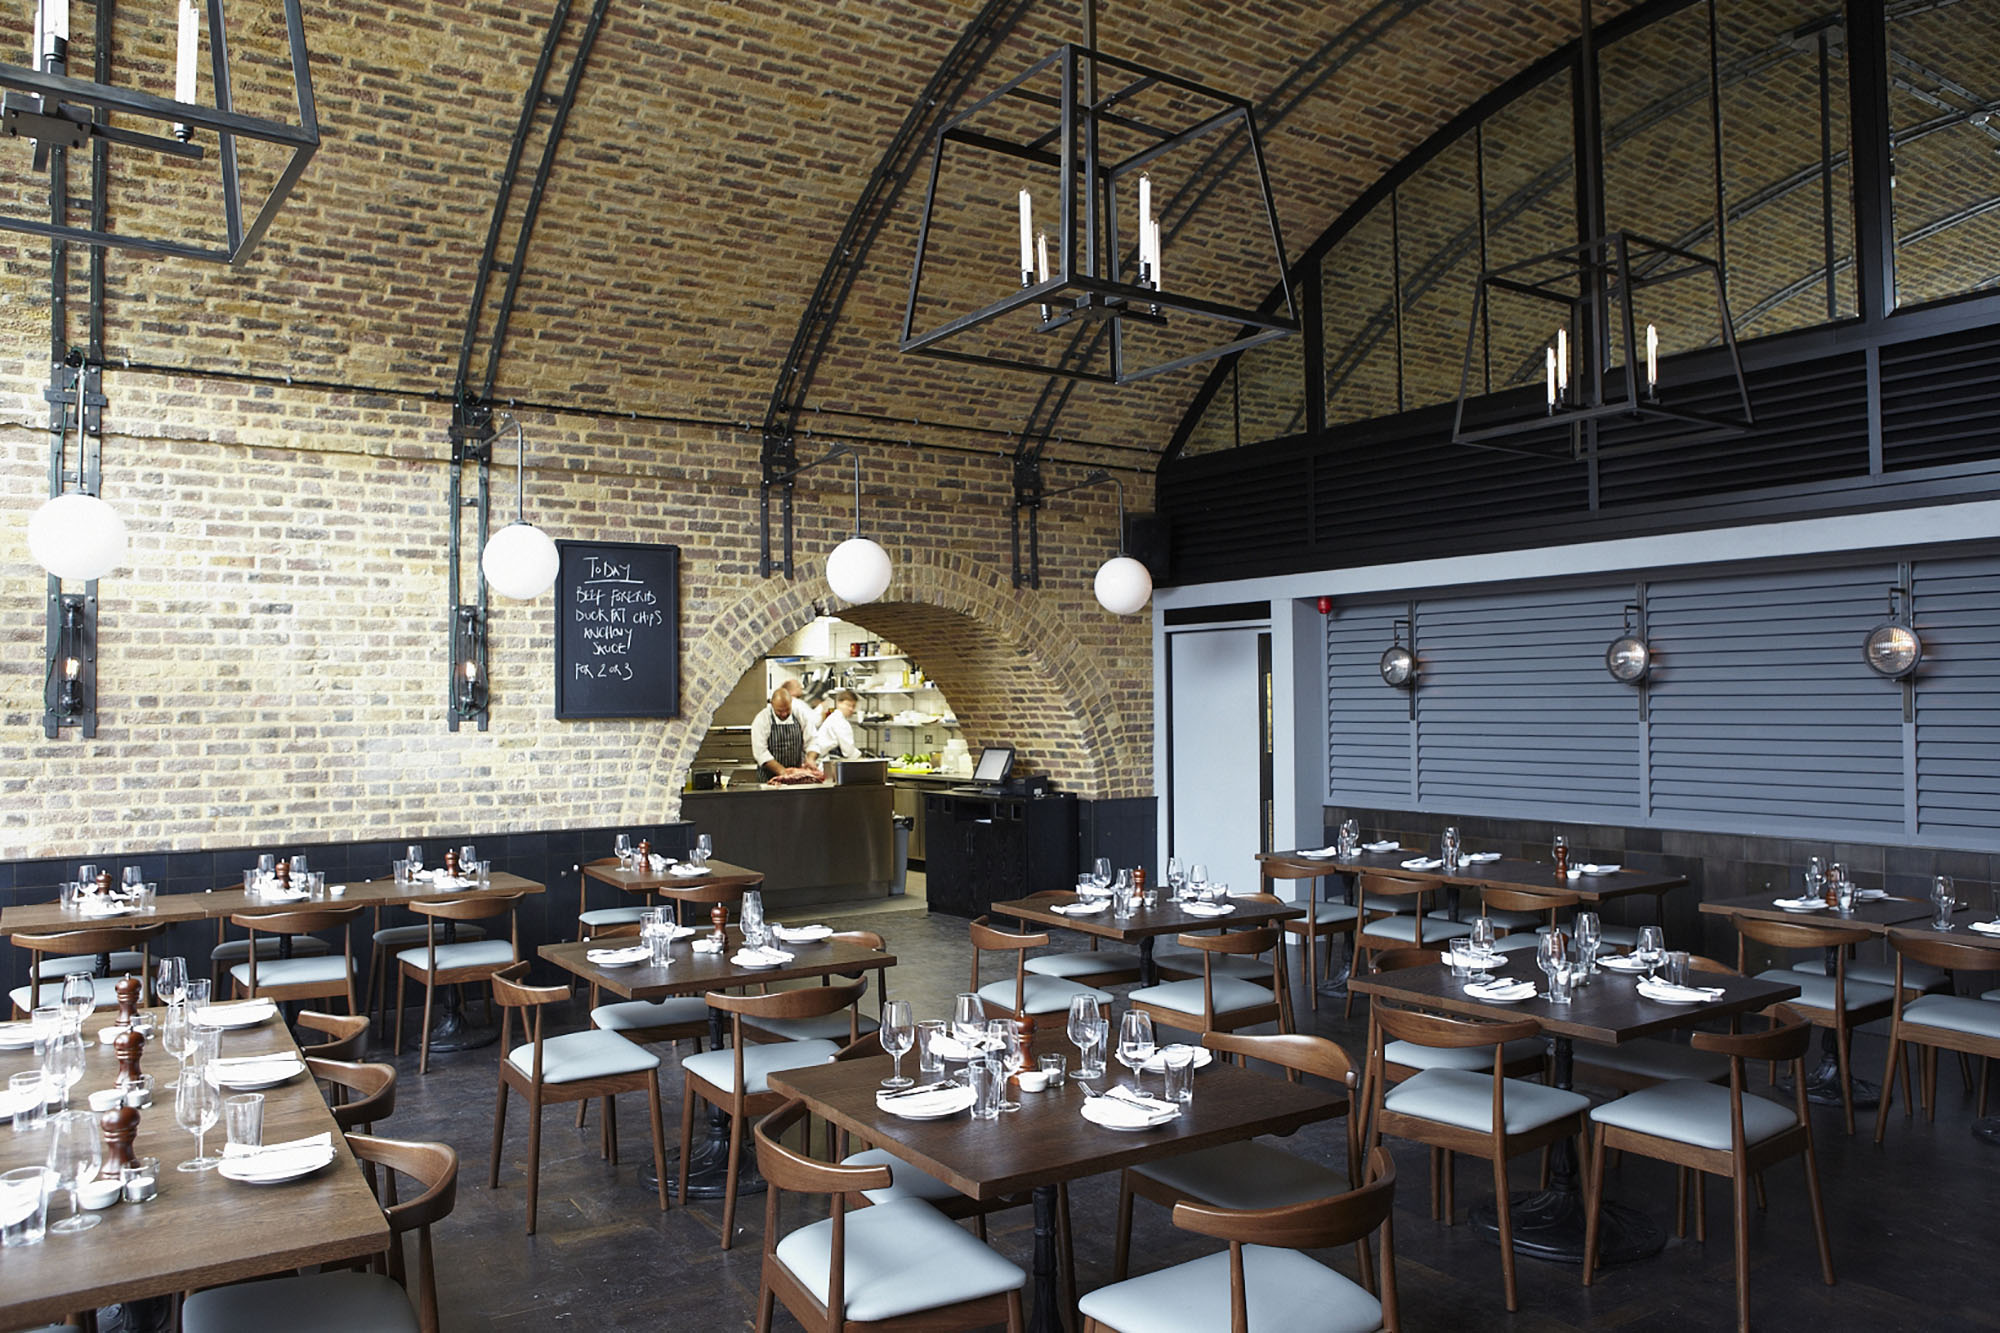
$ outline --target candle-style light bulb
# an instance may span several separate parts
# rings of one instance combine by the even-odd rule
[[[1048,241],[1046,231],[1037,233],[1036,265],[1037,281],[1046,282],[1049,276]]]
[[[1559,392],[1566,394],[1569,381],[1569,353],[1566,327],[1559,326],[1557,331],[1556,352],[1556,362],[1557,384]]]
[[[1152,217],[1150,175],[1142,172],[1138,185],[1138,228],[1140,280],[1143,284],[1153,279],[1151,269],[1153,258],[1151,251]]]
[[[35,68],[46,72],[51,61],[61,55],[68,39],[68,0],[41,0],[37,7]]]
[[[1032,285],[1032,275],[1034,271],[1032,197],[1030,191],[1023,187],[1018,195],[1020,266],[1023,286]]]
[[[1557,404],[1557,366],[1555,349],[1551,346],[1545,347],[1546,361],[1546,388],[1548,409],[1553,412]]]
[[[199,13],[194,0],[180,0],[178,14],[178,39],[176,57],[175,101],[190,104],[195,99],[197,87],[197,60],[199,44]],[[173,127],[174,135],[185,143],[193,138],[193,127],[177,121]]]
[[[1646,329],[1646,364],[1647,382],[1649,393],[1656,390],[1658,381],[1658,353],[1659,341],[1656,327],[1649,322]]]
[[[1161,237],[1158,220],[1149,220],[1147,225],[1148,246],[1152,288],[1156,291],[1162,290],[1162,277],[1163,271]]]
[[[64,676],[67,681],[74,682],[80,679],[81,663],[79,658],[73,656],[65,659],[64,664]]]

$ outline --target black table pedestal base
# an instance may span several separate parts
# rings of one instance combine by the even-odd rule
[[[481,1048],[496,1043],[499,1035],[497,1027],[489,1023],[474,1024],[467,1021],[461,1008],[454,1002],[448,1002],[444,1012],[431,1029],[429,1037],[429,1046],[432,1052],[457,1052]]]
[[[724,1198],[726,1194],[729,1141],[729,1118],[725,1112],[711,1117],[707,1134],[692,1143],[688,1175],[687,1193],[690,1198],[707,1200]],[[737,1175],[738,1199],[763,1193],[766,1183],[756,1169],[754,1145],[746,1125],[745,1141]],[[669,1149],[669,1190],[672,1195],[679,1189],[679,1154],[677,1149]],[[649,1191],[656,1188],[657,1178],[649,1162],[638,1171],[639,1183]]]
[[[1808,1073],[1806,1084],[1807,1099],[1814,1105],[1840,1108],[1844,1105],[1837,1056],[1828,1053],[1819,1066]],[[1857,1077],[1851,1080],[1852,1106],[1858,1112],[1875,1108],[1879,1101],[1879,1085]],[[1785,1087],[1789,1081],[1781,1079],[1780,1086]]]
[[[1990,1146],[2000,1147],[2000,1116],[1990,1116],[1974,1122],[1970,1131],[1976,1139]]]
[[[1517,1254],[1553,1262],[1581,1264],[1583,1258],[1586,1224],[1585,1201],[1579,1192],[1554,1189],[1510,1195],[1513,1247]],[[1639,1210],[1607,1201],[1600,1208],[1599,1267],[1632,1262],[1651,1257],[1665,1246],[1665,1231]],[[1471,1221],[1498,1243],[1498,1222],[1496,1205],[1482,1202],[1470,1210]]]

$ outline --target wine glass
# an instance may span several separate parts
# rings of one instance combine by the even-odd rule
[[[1067,1032],[1070,1041],[1079,1048],[1079,1077],[1083,1072],[1087,1050],[1095,1043],[1101,1020],[1099,1001],[1093,996],[1085,994],[1073,995],[1069,1008]]]
[[[122,883],[128,892],[135,891],[143,886],[145,876],[143,867],[135,864],[123,867],[122,874]]]
[[[615,836],[614,843],[614,851],[619,861],[621,868],[629,870],[632,868],[632,843],[629,835],[625,833],[620,833]]]
[[[55,1090],[59,1107],[67,1110],[71,1088],[80,1081],[85,1069],[87,1050],[84,1037],[79,1029],[66,1024],[59,1032],[48,1038],[42,1050],[41,1068],[44,1087]]]
[[[910,1087],[914,1081],[900,1074],[900,1060],[913,1046],[915,1039],[915,1023],[912,1007],[907,999],[889,1000],[883,1005],[879,1032],[882,1048],[891,1055],[895,1066],[892,1078],[883,1082],[882,1086],[888,1088]]]
[[[1360,831],[1358,819],[1350,817],[1341,823],[1340,830],[1347,844],[1349,856],[1359,850]]]
[[[64,978],[61,989],[61,1003],[64,1008],[66,1017],[72,1026],[79,1026],[96,1008],[96,988],[94,980],[88,973],[70,973]]]
[[[1939,930],[1951,930],[1951,917],[1957,905],[1955,894],[1955,882],[1951,876],[1940,875],[1935,877],[1932,893],[1934,911],[1933,928]]]
[[[1595,971],[1595,959],[1602,942],[1601,920],[1598,913],[1590,911],[1579,911],[1572,922],[1578,957],[1578,966],[1586,973]]]
[[[1187,873],[1187,880],[1191,895],[1198,900],[1207,898],[1209,891],[1208,869],[1204,863],[1191,863]]]
[[[1011,1019],[993,1019],[988,1022],[986,1032],[989,1057],[999,1064],[1002,1083],[1001,1101],[998,1109],[1005,1114],[1020,1110],[1020,1104],[1006,1096],[1006,1081],[1019,1073],[1024,1063],[1018,1026]]]
[[[1449,826],[1443,832],[1441,840],[1441,861],[1444,869],[1451,870],[1457,867],[1461,845],[1460,833],[1456,826]]]
[[[1641,928],[1638,934],[1634,955],[1647,965],[1649,978],[1664,958],[1664,933],[1660,926],[1646,926]]]
[[[1140,1069],[1155,1053],[1155,1042],[1151,1016],[1142,1010],[1130,1009],[1121,1018],[1119,1033],[1117,1059],[1132,1071],[1134,1079],[1134,1092],[1143,1096],[1143,1090],[1140,1080]]]
[[[1474,949],[1479,956],[1479,970],[1472,979],[1481,983],[1488,983],[1496,979],[1487,966],[1493,957],[1496,934],[1494,920],[1483,915],[1473,920],[1471,938]]]
[[[1167,864],[1166,873],[1169,886],[1177,897],[1185,882],[1185,867],[1178,856],[1170,856]]]
[[[1537,944],[1537,965],[1548,980],[1548,988],[1543,998],[1553,998],[1553,984],[1556,973],[1564,964],[1566,956],[1566,942],[1560,930],[1553,930],[1539,936]]]
[[[978,1050],[983,1043],[986,1022],[983,1003],[976,992],[964,992],[955,996],[952,1018],[952,1036],[970,1050]]]
[[[80,1209],[79,1186],[97,1177],[102,1166],[102,1152],[97,1117],[88,1111],[64,1110],[52,1118],[53,1135],[46,1164],[54,1178],[54,1188],[65,1188],[70,1191],[72,1210],[69,1217],[48,1227],[51,1233],[73,1234],[93,1228],[102,1220],[96,1213],[84,1214]]]
[[[164,1086],[170,1090],[178,1088],[180,1075],[184,1070],[183,1062],[187,1051],[189,1032],[188,1006],[181,1002],[170,1005],[161,1027],[161,1044],[167,1055],[177,1061],[176,1077]]]
[[[185,994],[187,975],[185,958],[180,956],[165,956],[156,960],[156,973],[154,989],[156,1001],[172,1008],[181,1004]]]
[[[181,1163],[177,1170],[189,1173],[203,1172],[216,1167],[219,1159],[207,1156],[205,1150],[205,1135],[217,1122],[220,1112],[220,1093],[218,1088],[208,1080],[202,1067],[198,1065],[192,1072],[184,1072],[176,1092],[175,1111],[177,1123],[185,1130],[197,1136],[197,1157]]]
[[[1112,866],[1110,859],[1106,857],[1098,857],[1093,860],[1092,877],[1093,881],[1100,890],[1107,888],[1113,883]]]
[[[1807,894],[1810,898],[1817,899],[1821,897],[1826,878],[1825,867],[1821,858],[1817,856],[1809,857],[1804,873],[1804,877]]]
[[[422,869],[422,847],[418,844],[409,844],[406,849],[410,875],[414,878]]]
[[[693,853],[693,858],[698,866],[706,867],[713,853],[713,842],[711,834],[703,833],[696,837]]]

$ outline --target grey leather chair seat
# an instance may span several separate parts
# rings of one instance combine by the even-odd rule
[[[1732,1147],[1731,1094],[1727,1086],[1679,1079],[1636,1092],[1593,1109],[1590,1117],[1597,1122],[1710,1150],[1727,1151]],[[1742,1099],[1746,1143],[1757,1144],[1798,1124],[1793,1109],[1762,1097],[1746,1094]]]
[[[1028,1275],[920,1199],[904,1198],[845,1215],[844,1319],[855,1322],[881,1321],[1022,1288]],[[823,1305],[828,1296],[832,1249],[830,1219],[795,1230],[778,1242],[773,1255]]]
[[[1413,1042],[1398,1040],[1387,1043],[1383,1051],[1387,1063],[1420,1070],[1433,1069],[1458,1069],[1490,1075],[1492,1067],[1491,1047],[1468,1047],[1448,1048],[1423,1046]],[[1507,1064],[1542,1053],[1546,1047],[1541,1038],[1525,1038],[1504,1044],[1503,1059]]]
[[[349,958],[343,954],[330,956],[259,959],[256,971],[256,981],[261,988],[339,982],[349,975]],[[229,969],[232,980],[247,988],[251,983],[251,965],[246,961]]]
[[[1023,993],[1023,1012],[1032,1015],[1066,1012],[1074,996],[1089,995],[1103,1005],[1111,1004],[1114,998],[1110,993],[1067,979],[1028,973]],[[1015,979],[1010,977],[981,986],[977,992],[983,1001],[1002,1009],[1012,1010],[1015,1003]]]
[[[460,941],[438,945],[436,951],[437,964],[440,970],[489,965],[503,965],[514,961],[514,947],[511,940],[480,940],[476,941]],[[426,945],[399,951],[396,956],[398,962],[412,964],[419,971],[428,971],[430,964],[430,951]]]
[[[912,1198],[934,1203],[965,1197],[949,1185],[912,1164],[882,1149],[870,1149],[850,1155],[842,1160],[842,1165],[886,1165],[892,1169],[892,1183],[888,1188],[863,1191],[864,1196],[872,1203],[881,1204]]]
[[[544,1038],[542,1082],[554,1084],[617,1076],[657,1068],[660,1062],[657,1054],[613,1032],[592,1030]],[[509,1062],[524,1075],[533,1076],[534,1046],[531,1042],[516,1046],[508,1055]]]
[[[1924,995],[1910,1002],[1902,1011],[1903,1027],[1920,1026],[1944,1029],[1989,1038],[2000,1038],[2000,1005],[1987,1000],[1943,995]]]
[[[1801,993],[1797,999],[1788,1003],[1825,1010],[1833,1010],[1835,1002],[1835,982],[1833,978],[1797,972],[1787,969],[1771,969],[1757,975],[1757,979],[1799,986]],[[1858,981],[1850,975],[1843,990],[1846,1007],[1851,1010],[1887,1001],[1894,995],[1893,987]]]
[[[1381,1327],[1381,1306],[1362,1287],[1298,1251],[1248,1245],[1242,1248],[1248,1326],[1252,1333],[1371,1333]],[[1079,1308],[1084,1315],[1120,1330],[1141,1330],[1145,1333],[1214,1333],[1231,1328],[1229,1254],[1225,1251],[1098,1289],[1082,1297]]]
[[[1579,1052],[1578,1064],[1660,1079],[1710,1082],[1729,1077],[1729,1059],[1720,1053],[1696,1050],[1689,1045],[1653,1038],[1641,1038],[1630,1042],[1614,1045],[1592,1045]]]
[[[753,1095],[769,1092],[767,1077],[772,1073],[826,1063],[839,1051],[840,1045],[830,1040],[810,1040],[745,1046],[743,1050],[745,1092]],[[681,1061],[685,1073],[698,1076],[716,1088],[733,1091],[735,1080],[734,1049],[720,1049],[689,1056]]]
[[[1205,988],[1203,980],[1196,978],[1165,983],[1132,991],[1128,998],[1133,1003],[1145,1003],[1196,1016],[1204,1013]],[[1235,1010],[1270,1005],[1274,999],[1270,987],[1233,977],[1217,975],[1212,977],[1208,987],[1212,990],[1215,1014],[1224,1014]],[[1264,975],[1270,976],[1269,963],[1264,965]]]
[[[331,1272],[230,1285],[197,1292],[186,1300],[182,1314],[182,1333],[254,1333],[281,1328],[290,1333],[406,1333],[417,1333],[421,1325],[403,1288],[386,1276],[349,1272]]]
[[[1428,1069],[1389,1089],[1383,1101],[1386,1109],[1482,1133],[1491,1133],[1493,1075],[1453,1069]],[[1588,1108],[1590,1100],[1582,1094],[1515,1079],[1506,1079],[1504,1097],[1505,1131],[1516,1136]]]
[[[605,1031],[620,1032],[666,1027],[707,1021],[709,1011],[701,997],[670,997],[659,1001],[632,1001],[600,1006],[591,1010],[591,1020],[594,1027]]]

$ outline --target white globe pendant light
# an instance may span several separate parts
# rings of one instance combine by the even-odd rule
[[[1151,576],[1145,565],[1133,557],[1121,554],[1105,562],[1096,573],[1094,584],[1096,598],[1106,610],[1116,615],[1128,616],[1140,612],[1149,601],[1153,588]]]
[[[122,564],[128,550],[125,523],[114,508],[97,496],[72,491],[47,500],[29,520],[28,541],[31,555],[45,570],[63,580],[92,581],[100,579]]]
[[[828,582],[834,594],[850,604],[865,604],[879,599],[887,590],[892,578],[892,567],[889,555],[880,545],[859,535],[841,542],[828,557],[826,571]]]
[[[517,443],[517,519],[489,538],[481,555],[480,568],[487,583],[498,595],[515,600],[529,600],[539,597],[554,584],[560,566],[556,544],[545,532],[524,520],[524,434],[518,421],[514,421]]]

